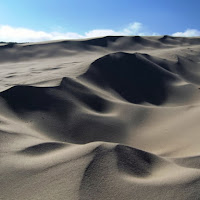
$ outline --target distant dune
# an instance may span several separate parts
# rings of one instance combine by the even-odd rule
[[[55,41],[39,43],[0,43],[0,190],[0,199],[5,200],[147,200],[200,200],[200,56],[200,38],[186,38],[166,36],[147,37],[133,36],[108,36],[101,38],[94,38],[85,40]]]

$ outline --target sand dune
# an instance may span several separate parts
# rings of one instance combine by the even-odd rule
[[[200,112],[200,38],[183,38],[167,36],[147,37],[133,36],[135,37],[109,36],[86,40],[58,41],[39,43],[0,43],[0,50],[0,157],[0,199],[4,200],[36,200],[43,199],[91,200],[95,199],[122,200],[130,199],[135,200],[156,200],[165,199],[196,200],[200,199],[200,150],[199,146],[200,136],[200,126],[199,122]]]

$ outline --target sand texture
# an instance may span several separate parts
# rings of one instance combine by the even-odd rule
[[[146,37],[135,36],[131,37],[113,36],[108,37],[69,41],[55,41],[39,43],[0,43],[0,200],[7,200],[200,200],[200,38],[186,38],[166,36]]]

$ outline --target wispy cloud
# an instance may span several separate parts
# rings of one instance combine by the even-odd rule
[[[135,22],[128,25],[128,26],[121,30],[103,29],[99,29],[91,30],[83,34],[82,35],[74,32],[68,32],[64,33],[60,32],[49,32],[30,30],[32,29],[14,27],[6,25],[0,25],[0,41],[9,42],[35,42],[52,40],[67,39],[81,39],[85,38],[98,37],[110,35],[155,35],[154,33],[150,33],[146,32],[144,27],[141,23],[137,22]]]
[[[187,29],[186,31],[182,32],[177,32],[171,35],[173,36],[188,37],[200,36],[200,31],[196,29]]]

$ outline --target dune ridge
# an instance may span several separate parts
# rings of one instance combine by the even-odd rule
[[[200,184],[199,118],[200,112],[200,60],[198,56],[200,52],[200,38],[184,38],[167,36],[147,37],[135,36],[131,37],[115,36],[84,40],[47,42],[34,44],[0,43],[0,75],[1,79],[0,106],[0,199],[10,200],[15,199],[26,199],[35,200],[40,199],[79,200],[102,199],[125,200],[164,199],[168,200],[177,199],[184,200],[189,199],[198,200],[200,196],[199,188]]]

